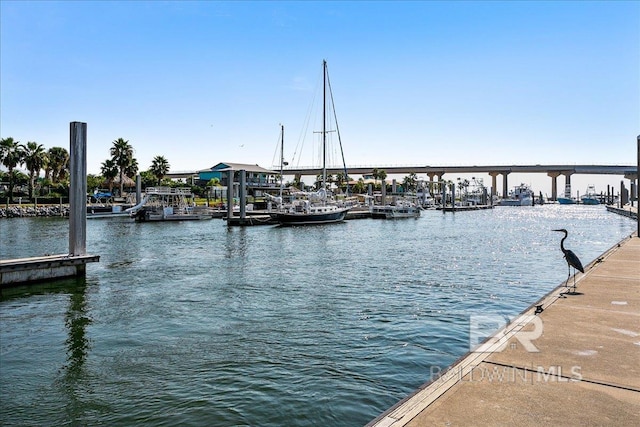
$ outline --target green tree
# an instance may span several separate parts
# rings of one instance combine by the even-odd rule
[[[9,195],[8,199],[10,203],[13,203],[13,198],[14,180],[15,176],[13,172],[16,167],[23,163],[24,157],[24,146],[19,143],[19,141],[15,141],[11,136],[0,140],[0,159],[3,165],[7,167],[9,178]]]
[[[103,177],[92,174],[88,174],[87,177],[87,191],[91,193],[93,193],[93,189],[98,189],[102,187],[102,183],[104,179]]]
[[[358,179],[358,180],[354,185],[352,190],[353,190],[354,193],[362,194],[366,192],[366,186],[363,178],[362,177]]]
[[[126,176],[132,179],[138,174],[139,168],[138,162],[137,159],[133,158],[132,159],[129,165],[125,169],[125,176]]]
[[[387,175],[387,173],[382,169],[373,168],[372,175],[374,179],[374,187],[378,187],[377,181],[386,179]]]
[[[146,171],[141,171],[140,174],[141,180],[141,184],[142,188],[153,187],[156,185],[156,179],[154,175],[149,171],[148,170]]]
[[[106,159],[101,165],[101,174],[106,181],[110,192],[112,192],[113,188],[113,184],[115,179],[118,175],[119,171],[118,167],[114,160],[110,159]]]
[[[61,181],[64,181],[68,174],[69,161],[70,157],[69,153],[65,148],[59,147],[52,147],[47,152],[48,162],[44,165],[45,169],[45,178],[48,179],[50,178],[53,183],[57,183]]]
[[[167,159],[163,156],[155,156],[152,161],[151,168],[150,166],[149,171],[153,174],[156,179],[158,186],[164,177],[170,170],[170,165]]]
[[[416,173],[412,172],[403,179],[403,186],[407,192],[411,192],[416,190],[417,185],[417,181],[418,181]]]
[[[127,170],[131,165],[134,159],[133,156],[133,149],[128,140],[124,140],[123,138],[119,138],[113,141],[113,145],[110,149],[111,160],[116,164],[119,170],[120,184],[120,194],[122,194],[124,189],[124,179]]]
[[[336,174],[334,182],[335,182],[338,188],[342,188],[347,180],[347,177],[346,177],[344,172],[338,172]]]
[[[384,181],[387,177],[387,173],[383,169],[379,169],[381,170],[378,170],[378,178],[382,181]]]
[[[24,148],[24,162],[29,172],[29,199],[33,198],[33,192],[35,185],[35,181],[44,165],[46,161],[47,154],[43,146],[34,142],[29,141]]]

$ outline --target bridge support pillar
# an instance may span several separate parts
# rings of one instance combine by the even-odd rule
[[[496,196],[497,180],[497,176],[501,173],[499,172],[489,172],[489,174],[491,177],[492,178],[491,193],[492,201],[495,196]]]
[[[552,193],[551,197],[553,201],[557,201],[557,178],[560,174],[560,172],[547,172],[547,175],[552,178]]]
[[[428,186],[430,195],[433,197],[434,193],[434,178],[436,175],[436,173],[432,172],[428,172],[427,175],[429,178],[429,184]]]
[[[440,185],[444,172],[428,172],[427,175],[429,178],[429,187],[430,193],[432,197],[435,197],[436,191],[436,184]],[[435,177],[437,177],[437,181],[433,181]],[[438,187],[437,187],[439,192],[440,188]]]
[[[497,175],[503,175],[502,192],[501,197],[506,198],[508,195],[508,175],[512,171],[494,171],[488,173],[492,178],[492,194],[491,192],[492,197],[496,195],[497,181]]]
[[[503,192],[502,197],[507,197],[508,195],[508,174],[511,172],[507,171],[503,171],[505,172],[502,172],[503,178]]]

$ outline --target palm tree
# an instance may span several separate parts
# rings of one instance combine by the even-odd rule
[[[42,145],[29,141],[26,145],[24,151],[24,161],[25,165],[29,171],[29,199],[33,198],[33,191],[35,184],[35,179],[39,174],[45,163],[47,154]]]
[[[64,180],[66,177],[70,156],[68,151],[64,148],[60,147],[52,147],[47,151],[48,159],[48,163],[45,167],[45,178],[48,179],[47,166],[51,172],[51,181],[54,183]]]
[[[155,156],[152,161],[151,167],[150,167],[149,171],[155,176],[157,180],[157,184],[159,185],[164,177],[170,170],[170,164],[164,156]]]
[[[405,189],[405,191],[409,192],[415,190],[417,182],[417,177],[416,173],[411,172],[408,176],[405,177],[403,181],[403,185]]]
[[[377,187],[377,181],[379,178],[379,170],[376,168],[374,168],[371,175],[374,179],[374,188]]]
[[[134,177],[138,174],[139,168],[138,162],[136,158],[132,158],[130,163],[125,169],[125,176],[130,178],[133,180]]]
[[[106,159],[101,165],[101,174],[105,179],[108,183],[109,191],[112,192],[113,188],[113,183],[119,172],[117,164],[111,159]]]
[[[354,184],[353,188],[353,192],[356,193],[361,194],[365,192],[366,190],[366,186],[363,178],[362,177],[358,179],[358,181]]]
[[[133,159],[133,149],[128,140],[124,140],[123,138],[119,138],[113,141],[113,145],[110,149],[110,154],[113,160],[119,169],[120,181],[120,194],[122,194],[124,189],[124,178],[126,170],[131,164]]]
[[[348,177],[346,177],[344,172],[337,172],[335,178],[335,182],[338,188],[342,188],[342,187],[345,183]]]
[[[386,179],[387,175],[386,171],[385,171],[381,169],[379,170],[378,171],[378,178],[382,181],[381,183],[381,188],[382,186],[382,182]]]
[[[334,178],[332,174],[327,174],[326,179],[326,186],[327,184],[328,188],[331,188],[331,185],[334,181],[335,183]]]
[[[9,178],[9,196],[8,200],[11,204],[13,202],[14,168],[23,163],[24,155],[24,146],[19,143],[19,141],[16,141],[11,137],[0,140],[0,159],[3,165],[7,167]]]

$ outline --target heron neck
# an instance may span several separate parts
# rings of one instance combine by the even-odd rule
[[[564,242],[568,235],[568,234],[565,233],[564,237],[561,239],[560,246],[562,251],[564,252],[566,251],[564,247]]]

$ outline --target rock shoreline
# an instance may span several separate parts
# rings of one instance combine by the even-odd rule
[[[58,205],[54,205],[50,206],[41,206],[37,207],[31,206],[22,206],[18,207],[14,206],[0,208],[0,218],[30,217],[44,217],[63,216],[68,217],[70,211],[68,205],[62,205],[62,207]]]

